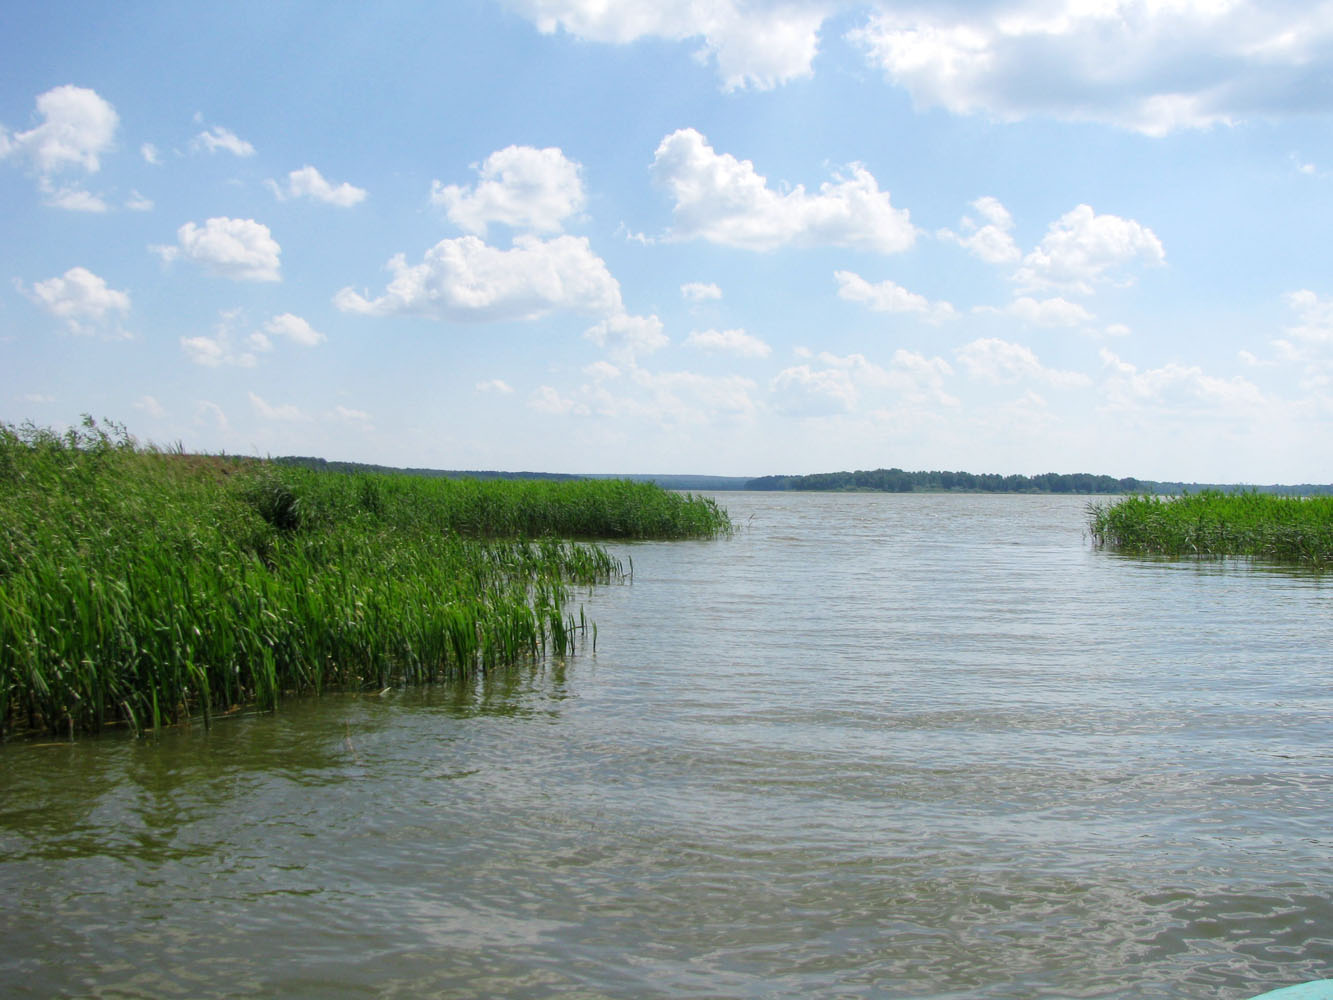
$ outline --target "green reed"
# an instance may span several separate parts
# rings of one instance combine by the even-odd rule
[[[625,481],[479,482],[311,471],[257,461],[144,449],[114,424],[109,431],[90,422],[68,433],[0,424],[0,733],[31,729],[72,733],[123,720],[139,730],[251,704],[272,708],[283,693],[424,683],[471,674],[547,653],[571,653],[585,623],[568,610],[569,588],[623,578],[621,563],[600,546],[568,539],[709,537],[731,530],[725,512],[711,502]]]
[[[1216,490],[1174,497],[1134,496],[1116,502],[1091,504],[1088,509],[1090,531],[1097,544],[1133,553],[1207,557],[1237,556],[1320,567],[1333,565],[1333,497],[1296,498],[1251,492],[1224,494]]]

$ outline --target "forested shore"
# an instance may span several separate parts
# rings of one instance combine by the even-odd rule
[[[1131,477],[1117,478],[1089,473],[1022,475],[976,474],[959,471],[907,471],[897,468],[881,469],[846,471],[795,476],[771,475],[748,480],[743,488],[758,491],[821,491],[1035,493],[1115,495],[1140,493],[1170,495],[1208,491],[1227,493],[1266,493],[1295,496],[1333,495],[1333,484],[1215,484],[1146,480]]]

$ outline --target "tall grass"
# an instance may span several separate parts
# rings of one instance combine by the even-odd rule
[[[618,482],[488,483],[310,471],[251,460],[189,455],[139,447],[124,429],[87,423],[66,433],[0,424],[0,735],[21,730],[75,732],[122,720],[139,730],[251,703],[273,708],[283,693],[427,682],[470,674],[544,653],[572,651],[582,621],[567,610],[569,587],[619,579],[623,568],[603,547],[568,539],[706,537],[731,530],[725,512],[709,501],[671,494],[650,485]]]
[[[1088,509],[1090,531],[1097,544],[1132,553],[1209,557],[1237,556],[1322,567],[1333,565],[1333,496],[1301,498],[1252,493],[1225,494],[1214,490],[1168,498],[1149,496],[1128,497],[1117,502],[1091,504]]]

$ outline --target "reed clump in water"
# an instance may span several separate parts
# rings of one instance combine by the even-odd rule
[[[1091,504],[1088,509],[1090,531],[1096,544],[1132,553],[1209,557],[1235,556],[1292,563],[1322,568],[1333,564],[1333,496],[1299,498],[1251,492],[1227,494],[1215,490],[1172,497],[1134,496],[1116,502]]]
[[[569,539],[706,537],[730,531],[728,516],[713,502],[622,481],[486,482],[314,471],[258,461],[143,449],[117,425],[106,429],[90,421],[69,433],[0,424],[0,734],[18,731],[86,732],[120,720],[139,730],[252,704],[272,709],[282,693],[423,683],[470,674],[549,652],[570,653],[583,620],[567,610],[568,587],[620,579],[622,564],[600,546]]]

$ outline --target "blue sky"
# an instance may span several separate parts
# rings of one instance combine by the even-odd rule
[[[838,0],[453,0],[448,3],[40,4],[6,10],[0,55],[0,420],[63,427],[87,413],[124,422],[142,440],[228,454],[289,454],[437,468],[756,475],[890,466],[1033,474],[1050,471],[1226,482],[1326,482],[1333,478],[1333,272],[1328,244],[1333,227],[1333,4],[1202,0],[993,0],[867,3]]]

